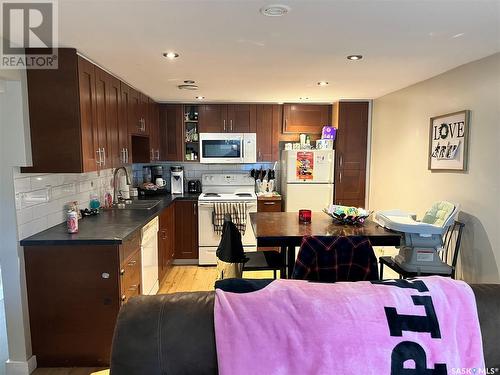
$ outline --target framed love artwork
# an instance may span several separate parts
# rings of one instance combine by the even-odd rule
[[[429,148],[428,169],[432,171],[467,171],[468,149],[468,139],[470,110],[461,111],[430,118],[429,143]]]

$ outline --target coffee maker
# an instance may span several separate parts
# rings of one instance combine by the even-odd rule
[[[183,167],[181,166],[172,166],[170,167],[171,175],[171,194],[183,194],[184,190],[184,178]]]

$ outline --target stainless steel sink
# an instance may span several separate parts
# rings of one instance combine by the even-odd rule
[[[133,201],[130,203],[120,203],[114,206],[113,205],[113,209],[137,210],[149,210],[157,206],[160,202],[159,200],[149,200],[145,201]]]

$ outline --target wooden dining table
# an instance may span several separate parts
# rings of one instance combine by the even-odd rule
[[[296,256],[295,253],[295,248],[300,246],[304,236],[360,236],[367,237],[373,246],[400,246],[401,234],[384,228],[375,222],[369,219],[362,225],[344,225],[335,223],[331,217],[323,212],[313,212],[311,222],[309,223],[300,223],[298,217],[298,213],[294,212],[256,212],[250,214],[251,225],[255,234],[258,247],[280,247],[286,262],[286,275],[281,275],[290,278],[292,274]]]

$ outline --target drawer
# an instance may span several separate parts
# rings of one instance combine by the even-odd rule
[[[120,279],[122,302],[132,296],[139,295],[141,294],[141,254],[140,249],[130,256],[121,267],[120,272]]]
[[[258,203],[258,211],[261,212],[281,212],[282,210],[282,201],[280,200],[259,200]]]
[[[141,244],[141,232],[142,231],[138,230],[132,234],[129,239],[122,243],[120,247],[120,264],[122,268],[126,260],[136,251],[140,250]]]

